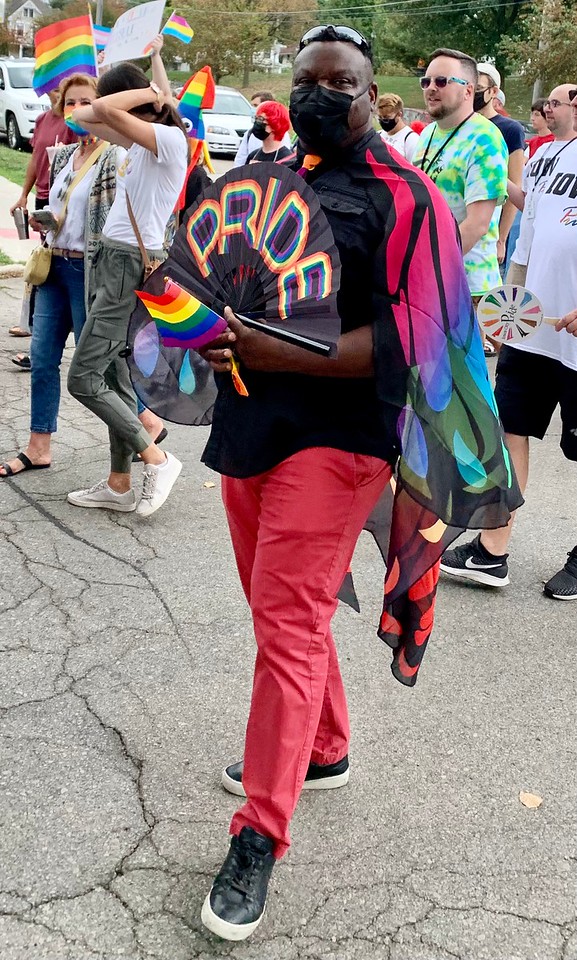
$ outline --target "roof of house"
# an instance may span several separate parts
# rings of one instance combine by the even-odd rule
[[[51,12],[52,8],[49,3],[46,3],[45,0],[9,0],[6,4],[5,17],[7,19],[12,16],[25,6],[34,6],[42,16]]]

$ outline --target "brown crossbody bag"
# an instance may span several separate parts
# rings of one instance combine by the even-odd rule
[[[151,260],[144,245],[132,208],[127,192],[126,199],[127,209],[131,224],[134,231],[144,264],[144,278],[146,279],[164,262],[156,258]]]

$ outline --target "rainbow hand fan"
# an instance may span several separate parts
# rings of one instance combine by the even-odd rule
[[[211,332],[205,343],[217,336],[216,318],[221,320],[228,305],[246,326],[326,357],[335,356],[341,325],[336,302],[340,278],[340,262],[330,227],[317,197],[304,180],[286,167],[275,164],[254,164],[232,170],[209,186],[188,210],[165,262],[146,282],[130,322],[128,334],[128,361],[134,389],[144,404],[163,418],[185,424],[207,424],[216,393],[211,369],[194,350],[195,325],[206,322]],[[203,305],[204,315],[180,312],[182,302],[174,293],[175,288],[187,297],[188,309],[192,303]],[[252,371],[242,369],[242,376],[250,393]],[[237,369],[233,369],[233,384],[241,392]],[[168,320],[168,295],[172,312]],[[171,279],[164,284],[162,275]]]

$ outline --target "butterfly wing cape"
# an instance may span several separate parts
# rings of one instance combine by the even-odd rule
[[[144,285],[142,293],[161,299],[166,293],[164,277],[168,277],[221,318],[227,304],[249,324],[329,356],[335,353],[340,330],[336,299],[340,275],[340,262],[330,227],[314,193],[295,173],[277,165],[257,164],[235,169],[210,186],[189,209],[172,245],[169,257]],[[209,422],[215,394],[212,375],[204,376],[204,362],[193,350],[168,343],[143,302],[139,303],[131,319],[128,338],[130,371],[135,390],[144,404],[161,416],[175,422],[194,424]]]
[[[504,441],[463,266],[456,223],[435,185],[373,137],[363,160],[352,169],[354,177],[370,179],[373,202],[388,213],[384,238],[376,257],[374,308],[375,371],[378,395],[386,422],[394,425],[400,450],[392,510],[383,611],[378,635],[394,649],[392,672],[402,683],[413,686],[432,627],[439,558],[444,550],[465,528],[502,528],[512,513],[523,502]]]

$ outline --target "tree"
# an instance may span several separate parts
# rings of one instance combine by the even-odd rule
[[[270,26],[263,14],[267,9],[267,0],[194,0],[194,6],[189,7],[187,3],[179,4],[178,13],[186,18],[195,33],[190,49],[190,56],[194,58],[194,67],[210,64],[216,82],[220,81],[222,77],[242,69],[247,74],[252,65],[252,54],[270,42]]]
[[[420,57],[427,61],[436,47],[448,47],[462,50],[479,60],[490,59],[494,61],[503,78],[512,70],[513,62],[507,48],[502,43],[502,38],[514,36],[520,39],[526,37],[529,8],[525,0],[513,0],[507,3],[496,3],[492,0],[449,0],[445,4],[440,0],[418,0],[411,8],[410,13],[381,13],[375,20],[375,29],[382,52],[414,70]]]
[[[510,61],[518,65],[529,83],[537,80],[541,80],[547,92],[559,83],[577,81],[577,71],[574,66],[574,59],[577,40],[577,5],[563,0],[545,0],[545,7],[541,4],[534,5],[527,19],[527,30],[523,37],[503,37],[502,47]]]

